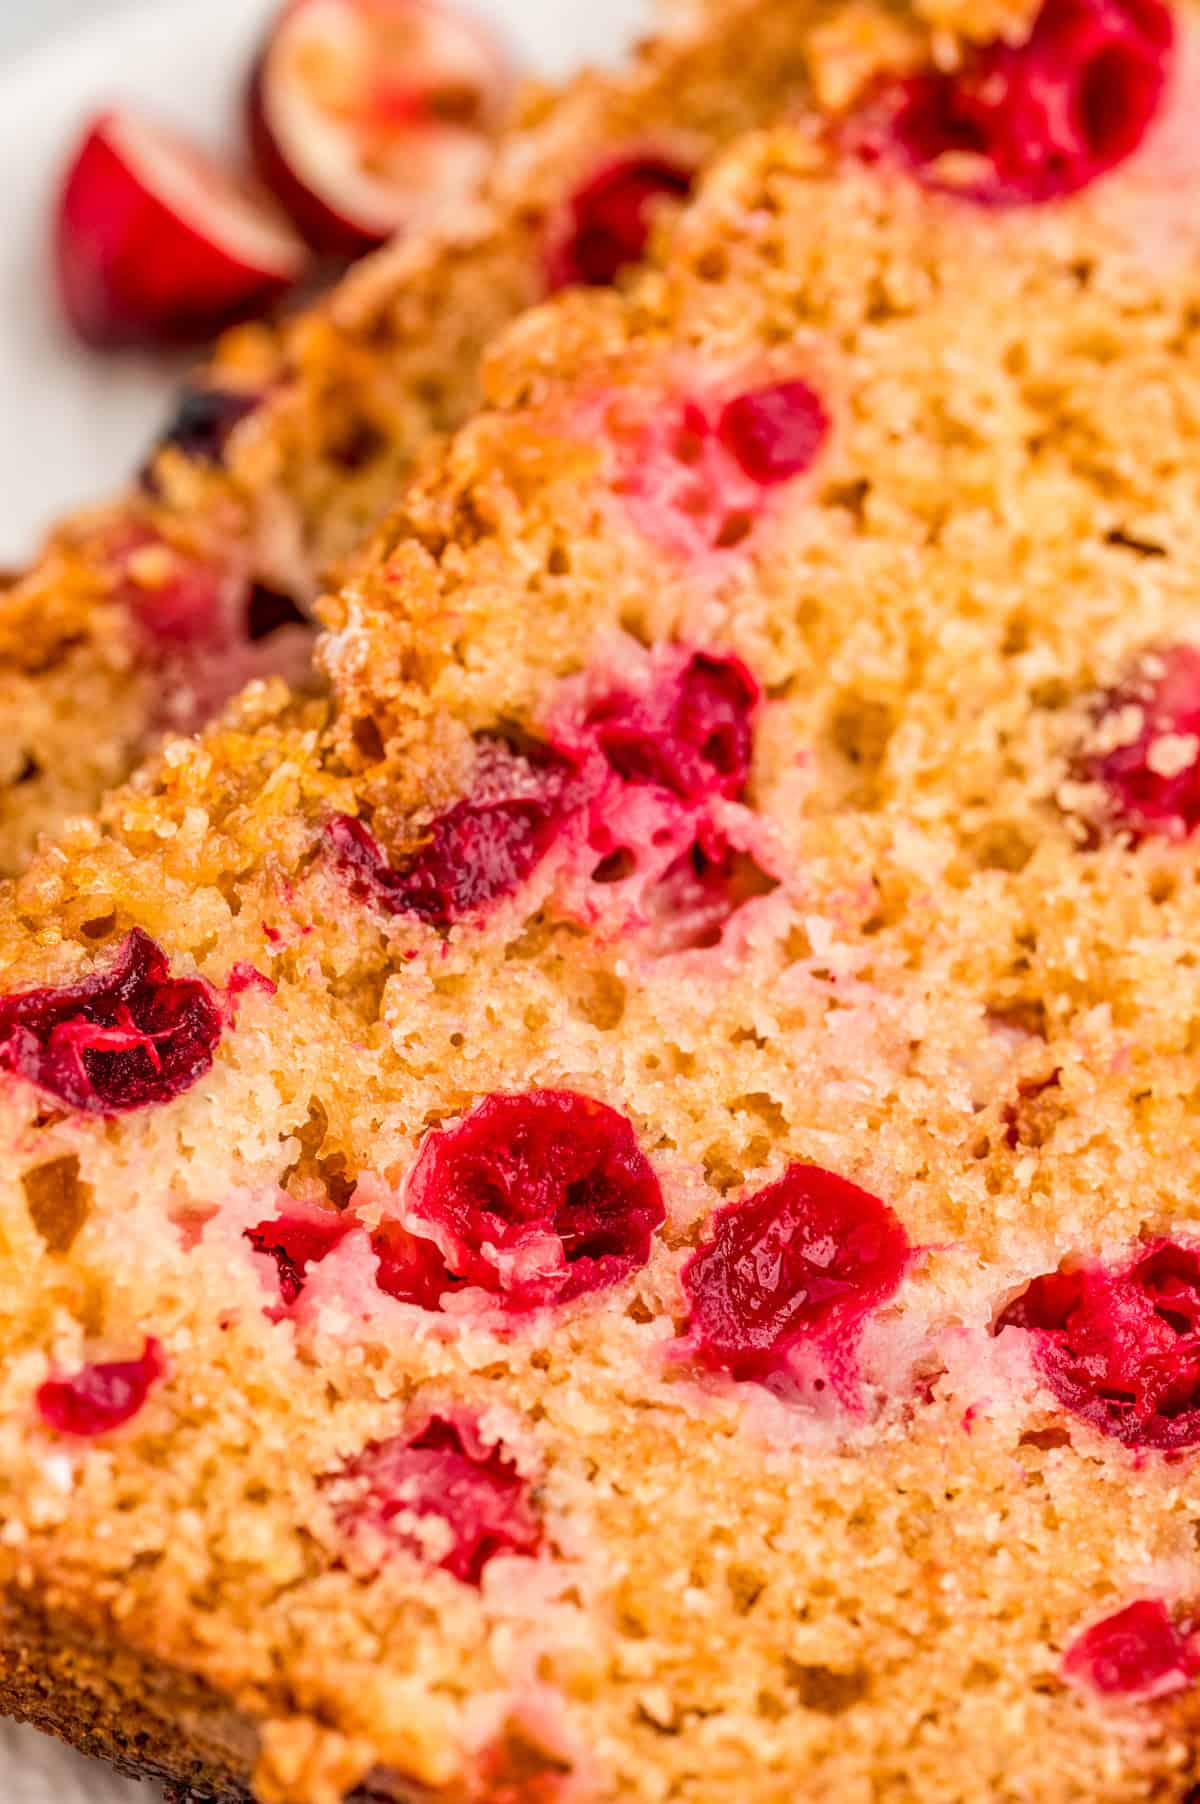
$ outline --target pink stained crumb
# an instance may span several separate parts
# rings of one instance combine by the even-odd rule
[[[917,171],[928,184],[985,205],[1045,204],[1078,192],[1134,155],[1157,116],[1167,89],[1175,40],[1173,13],[1161,0],[1045,0],[1026,40],[1016,44],[1000,41],[970,49],[957,69],[927,71],[888,82],[874,92],[848,124],[845,136],[851,148],[870,160],[894,159]]]
[[[166,1360],[158,1340],[147,1337],[141,1356],[137,1360],[87,1365],[69,1377],[46,1380],[38,1390],[35,1402],[43,1422],[55,1431],[77,1438],[93,1438],[110,1433],[133,1419],[143,1407],[152,1386],[166,1375]]]
[[[1180,643],[1149,655],[1134,678],[1110,692],[1097,709],[1093,737],[1099,748],[1080,761],[1083,776],[1104,789],[1108,822],[1138,837],[1186,838],[1200,826],[1200,647]]]
[[[656,213],[664,202],[682,202],[691,192],[695,172],[677,159],[648,150],[612,160],[595,173],[571,198],[547,259],[547,284],[552,292],[569,285],[607,286],[615,282],[624,268],[640,260],[645,252]]]
[[[1176,1623],[1162,1599],[1142,1599],[1090,1626],[1071,1643],[1062,1662],[1062,1674],[1069,1682],[1107,1698],[1147,1699],[1167,1695],[1186,1687],[1200,1671],[1200,1655],[1191,1636]]]
[[[0,1067],[21,1077],[74,1110],[99,1115],[113,1115],[175,1099],[209,1071],[224,1024],[218,997],[204,980],[173,978],[165,954],[144,931],[135,928],[124,940],[111,967],[73,985],[27,991],[0,998]]]
[[[745,664],[733,655],[696,651],[662,657],[649,685],[642,691],[615,688],[591,701],[582,724],[582,735],[596,745],[612,772],[626,783],[658,786],[687,802],[699,802],[712,795],[740,798],[747,783],[753,749],[755,722],[761,699],[757,683]]]
[[[1032,1336],[1036,1367],[1051,1392],[1068,1411],[1131,1448],[1178,1451],[1200,1444],[1200,1253],[1190,1247],[1163,1239],[1142,1248],[1126,1265],[1087,1264],[1038,1276],[999,1315],[993,1331],[1019,1330]]]
[[[291,1203],[277,1216],[265,1219],[243,1231],[243,1236],[256,1252],[273,1262],[273,1281],[277,1287],[281,1309],[277,1313],[286,1313],[303,1293],[309,1268],[320,1263],[336,1248],[355,1225],[354,1218],[305,1204]]]
[[[373,1445],[326,1484],[332,1489],[336,1515],[345,1532],[371,1534],[446,1571],[461,1582],[478,1588],[488,1563],[499,1554],[534,1557],[544,1536],[528,1482],[503,1444],[468,1421],[433,1414],[416,1434]]]
[[[470,1286],[489,1294],[502,1309],[513,1314],[555,1305],[617,1284],[645,1264],[665,1213],[659,1182],[637,1143],[630,1122],[608,1106],[569,1090],[537,1090],[525,1093],[488,1095],[456,1126],[433,1131],[425,1138],[406,1190],[403,1226],[409,1232],[399,1263],[392,1242],[389,1265],[381,1256],[381,1285],[392,1294],[427,1307],[449,1289]],[[419,1245],[432,1242],[442,1263],[436,1267]]]
[[[866,1318],[896,1294],[913,1252],[899,1219],[884,1201],[820,1167],[793,1164],[781,1179],[756,1194],[716,1211],[709,1238],[683,1269],[682,1284],[689,1306],[685,1336],[690,1354],[708,1369],[766,1385],[787,1387],[797,1355],[809,1350],[817,1352],[842,1403],[852,1407],[857,1401],[855,1346]]]
[[[833,422],[823,399],[807,382],[797,379],[761,385],[721,399],[694,394],[678,400],[664,399],[652,418],[617,441],[617,491],[646,538],[675,554],[692,560],[736,550],[748,541],[772,494],[813,467],[827,444]]]
[[[392,865],[365,824],[348,816],[337,816],[325,830],[324,843],[354,896],[394,915],[407,914],[444,929],[501,901],[517,891],[547,855],[578,803],[577,771],[571,761],[550,747],[525,745],[518,749],[493,745],[482,755],[479,792],[457,803],[427,826],[421,841]]]
[[[657,956],[714,949],[722,942],[727,926],[748,902],[775,892],[779,881],[760,865],[751,853],[735,847],[715,824],[703,822],[691,847],[669,866],[661,878],[646,889],[643,896],[646,929],[652,949]]]

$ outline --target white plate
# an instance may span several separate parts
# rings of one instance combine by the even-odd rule
[[[47,218],[62,162],[86,117],[114,98],[141,104],[190,127],[214,143],[227,142],[237,104],[238,78],[264,19],[274,7],[266,0],[156,0],[113,12],[72,32],[60,29],[51,45],[0,67],[0,167],[4,172],[4,226],[0,245],[0,565],[19,563],[30,554],[41,528],[66,507],[101,496],[135,467],[165,411],[179,366],[141,355],[101,360],[75,347],[58,320],[45,252]],[[608,0],[597,6],[567,5],[561,0],[475,0],[476,11],[501,23],[523,59],[547,73],[561,74],[582,60],[615,58],[647,15],[646,0]],[[147,1788],[119,1782],[101,1765],[83,1760],[33,1732],[0,1721],[0,1799],[5,1804],[152,1804]]]

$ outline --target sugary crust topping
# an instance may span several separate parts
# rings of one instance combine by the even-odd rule
[[[596,1759],[595,1791],[773,1804],[808,1774],[828,1792],[983,1804],[1006,1794],[1182,1799],[1195,1782],[1190,1647],[1198,1483],[1189,1420],[1190,1273],[1154,1261],[1194,1239],[1197,892],[1186,838],[1097,831],[1080,750],[1145,648],[1187,643],[1200,512],[1188,387],[1195,268],[1132,258],[1120,172],[1057,208],[985,211],[850,158],[801,124],[758,135],[720,165],[646,277],[624,293],[565,294],[516,328],[489,362],[490,408],[434,458],[329,610],[328,695],[256,687],[217,729],[168,753],[35,861],[0,920],[4,993],[69,987],[143,929],[177,972],[221,990],[248,963],[277,987],[247,990],[203,1080],[159,1108],[101,1121],[6,1083],[0,1115],[12,1151],[4,1204],[3,1573],[266,1719],[259,1777],[289,1804],[384,1773],[492,1804],[523,1775],[568,1798]],[[323,836],[336,818],[364,821],[391,871],[477,789],[482,746],[554,744],[568,716],[603,770],[605,858],[666,832],[654,908],[676,925],[734,847],[774,883],[677,957],[647,946],[644,924],[563,906],[583,840],[556,843],[495,908],[439,921],[353,895]],[[614,490],[612,457],[577,425],[593,398],[674,394],[684,359],[818,387],[836,425],[820,458],[712,580],[641,531]],[[662,1207],[619,1212],[618,1281],[540,1308],[480,1307],[478,1274],[562,1279],[581,1176],[497,1133],[469,1183],[423,1186],[489,1098],[568,1092],[627,1124],[637,1201],[649,1165]],[[433,1502],[453,1487],[402,1469],[399,1548],[349,1532],[328,1477],[429,1421],[468,1422],[521,1485],[518,1542],[481,1563]],[[39,1387],[128,1359],[151,1336],[168,1370],[121,1432],[77,1447],[37,1418]],[[782,1193],[789,1236],[748,1235],[724,1268],[780,1309],[763,1348],[689,1320],[721,1230]],[[1149,1664],[1124,1688],[1080,1684],[1069,1650],[1096,1625],[1154,1600]],[[715,741],[654,687],[699,657],[734,675]],[[1104,1305],[1028,1316],[1052,1275],[1083,1271]],[[288,1240],[308,1209],[350,1226],[321,1259]],[[1117,1347],[1105,1309],[1133,1276],[1136,1321]],[[1112,1353],[1096,1397],[1064,1394]],[[761,1381],[783,1348],[797,1382]]]

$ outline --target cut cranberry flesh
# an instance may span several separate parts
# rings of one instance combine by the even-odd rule
[[[736,657],[695,653],[675,680],[661,682],[647,696],[618,691],[594,703],[585,720],[611,769],[626,782],[654,784],[692,803],[716,794],[735,799],[742,794],[749,775],[759,688],[746,666]]]
[[[339,1500],[339,1516],[345,1527],[366,1526],[385,1533],[394,1545],[428,1559],[436,1548],[435,1564],[465,1584],[479,1587],[486,1565],[499,1554],[534,1556],[540,1545],[543,1531],[526,1482],[501,1442],[487,1442],[473,1426],[435,1416],[412,1439],[399,1438],[371,1447],[334,1481],[346,1501]],[[421,1518],[440,1518],[427,1542],[421,1532]]]
[[[392,914],[409,914],[444,928],[514,893],[532,874],[553,845],[575,802],[572,763],[540,745],[519,754],[505,749],[484,779],[489,792],[459,802],[429,825],[423,843],[394,866],[389,864],[374,837],[361,822],[344,815],[334,819],[326,830],[326,844],[358,900],[368,900]],[[493,793],[498,782],[509,787],[510,793]]]
[[[724,409],[717,424],[717,436],[748,478],[765,487],[789,480],[810,468],[828,435],[831,421],[818,393],[801,380],[767,386],[735,398]]]
[[[261,397],[251,393],[212,387],[185,386],[180,392],[174,414],[153,449],[150,462],[151,468],[155,457],[167,448],[174,448],[195,463],[215,467],[222,466],[227,445],[235,428],[258,407]]]
[[[788,1375],[791,1357],[806,1341],[828,1356],[836,1383],[852,1368],[852,1349],[864,1319],[896,1293],[910,1258],[909,1241],[896,1215],[882,1200],[818,1166],[793,1164],[782,1179],[748,1199],[717,1211],[711,1236],[684,1268],[682,1282],[690,1307],[688,1334],[697,1357],[707,1366],[740,1379],[764,1382]]]
[[[37,1407],[44,1422],[58,1432],[80,1438],[98,1437],[121,1427],[140,1412],[154,1383],[165,1375],[166,1362],[158,1341],[147,1337],[140,1359],[86,1366],[69,1378],[48,1380],[37,1390]]]
[[[997,1319],[995,1332],[1015,1327],[1034,1336],[1036,1365],[1049,1388],[1064,1408],[1128,1446],[1172,1451],[1200,1445],[1200,1252],[1164,1240],[1145,1250],[1124,1267],[1094,1264],[1036,1277]]]
[[[1141,143],[1158,110],[1166,85],[1174,40],[1172,13],[1162,0],[1046,0],[1023,44],[994,43],[970,51],[957,71],[930,71],[890,84],[866,110],[858,147],[869,156],[886,155],[890,145],[933,184],[983,203],[1006,205],[1048,202],[1077,192],[1125,160]]]
[[[623,269],[643,258],[657,207],[664,201],[683,201],[693,188],[694,172],[674,160],[652,155],[637,155],[611,163],[596,174],[571,198],[568,227],[551,254],[548,273],[551,290],[570,285],[607,286],[615,281]]]
[[[1088,1628],[1072,1643],[1063,1660],[1063,1676],[1106,1696],[1162,1695],[1186,1685],[1197,1672],[1197,1660],[1186,1636],[1172,1618],[1163,1600],[1141,1600]]]
[[[0,998],[0,1068],[16,1073],[72,1109],[99,1115],[114,1115],[175,1099],[209,1071],[224,1022],[214,991],[201,979],[173,979],[165,953],[140,928],[128,934],[110,968],[70,986],[32,990]]]
[[[303,1214],[286,1215],[264,1221],[245,1231],[244,1236],[255,1250],[270,1257],[276,1265],[281,1303],[287,1308],[295,1303],[302,1293],[309,1268],[325,1259],[342,1240],[353,1224],[341,1216],[311,1209]]]
[[[1086,762],[1085,775],[1105,786],[1111,819],[1137,836],[1188,837],[1200,824],[1200,648],[1179,644],[1156,653],[1143,676],[1111,692],[1099,709],[1097,727],[1102,737],[1108,722],[1130,719],[1137,728],[1125,742]]]
[[[778,887],[778,881],[762,870],[750,855],[737,851],[715,829],[702,829],[691,849],[672,865],[647,894],[646,906],[657,953],[661,954],[713,948],[719,944],[730,920],[747,902],[771,893]]]
[[[487,1096],[459,1125],[428,1134],[411,1175],[407,1196],[406,1225],[435,1243],[454,1279],[489,1292],[504,1310],[518,1312],[560,1303],[614,1285],[645,1264],[665,1211],[660,1186],[626,1119],[602,1103],[570,1091],[541,1090],[523,1094]]]
[[[394,1299],[431,1311],[440,1310],[447,1293],[463,1287],[465,1281],[450,1271],[438,1247],[431,1241],[408,1232],[395,1223],[389,1223],[372,1237],[372,1248],[378,1260],[376,1281],[381,1291]]]

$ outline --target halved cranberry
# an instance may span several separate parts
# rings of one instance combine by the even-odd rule
[[[59,202],[55,246],[60,291],[67,317],[85,343],[97,348],[203,341],[225,325],[266,312],[304,275],[309,260],[303,243],[267,202],[179,134],[115,109],[92,121],[73,159]]]
[[[569,202],[569,222],[551,251],[548,268],[550,290],[574,284],[604,286],[613,283],[624,268],[640,260],[645,251],[657,207],[664,201],[686,200],[693,183],[695,172],[673,159],[645,152],[611,162],[591,177]]]
[[[888,84],[869,103],[851,129],[850,138],[867,157],[885,156],[894,149],[933,184],[980,202],[1005,205],[1047,202],[1077,192],[1124,160],[1139,146],[1163,98],[1175,35],[1171,10],[1160,0],[1045,0],[1027,39],[1018,45],[1000,41],[970,51],[958,70],[926,72]]]
[[[854,1370],[854,1346],[865,1318],[893,1295],[904,1276],[911,1250],[906,1233],[892,1210],[882,1200],[822,1168],[793,1163],[782,1179],[749,1198],[716,1211],[710,1238],[685,1266],[681,1280],[690,1305],[687,1331],[695,1355],[709,1368],[763,1383],[788,1375],[792,1356],[805,1342],[814,1345],[824,1358],[836,1388],[847,1397]]]
[[[435,1243],[454,1279],[490,1292],[504,1310],[517,1312],[560,1303],[614,1285],[644,1265],[665,1212],[660,1186],[626,1119],[602,1103],[570,1091],[544,1090],[488,1096],[457,1126],[429,1133],[420,1151],[407,1191],[406,1224]]]
[[[530,1487],[500,1440],[488,1440],[475,1425],[435,1415],[411,1438],[400,1437],[371,1447],[332,1481],[339,1519],[347,1529],[365,1528],[382,1531],[395,1546],[425,1558],[464,1583],[478,1587],[487,1564],[500,1553],[533,1557],[542,1542],[542,1525],[533,1504]],[[422,1535],[423,1518],[438,1518],[428,1535]]]
[[[1063,1660],[1063,1676],[1106,1696],[1160,1696],[1183,1687],[1200,1671],[1200,1663],[1189,1639],[1172,1618],[1164,1601],[1146,1598],[1092,1625],[1071,1644]]]
[[[732,655],[693,654],[675,678],[661,678],[646,695],[617,690],[593,704],[584,719],[612,770],[627,782],[655,784],[691,803],[712,795],[739,798],[748,778],[753,746],[754,723],[760,699],[759,687],[743,662]]]
[[[117,535],[108,548],[108,558],[115,577],[115,595],[145,639],[145,653],[166,658],[230,645],[233,639],[236,613],[245,587],[240,577],[212,562],[180,552],[149,530],[134,525]]]
[[[1126,1266],[1106,1266],[1098,1262],[1037,1276],[999,1315],[994,1332],[1015,1328],[1035,1336],[1035,1361],[1047,1385],[1063,1406],[1098,1429],[1132,1447],[1178,1450],[1200,1444],[1200,1251],[1164,1240],[1144,1249]]]
[[[247,104],[249,136],[257,170],[315,249],[325,255],[354,257],[400,233],[456,220],[488,170],[492,136],[507,112],[512,80],[504,46],[479,17],[438,0],[287,0],[277,11],[253,70]]]
[[[216,467],[223,463],[226,447],[234,429],[258,407],[262,396],[251,392],[226,389],[215,386],[189,386],[180,391],[173,415],[154,446],[146,473],[151,474],[154,460],[164,449],[174,448],[195,463]]]
[[[36,1400],[39,1413],[47,1425],[61,1433],[82,1438],[92,1438],[112,1432],[133,1418],[142,1409],[152,1385],[166,1374],[166,1360],[159,1342],[147,1337],[140,1358],[130,1361],[88,1365],[68,1378],[48,1380],[39,1387]]]
[[[548,748],[536,747],[518,753],[505,749],[484,764],[479,795],[458,803],[428,826],[422,844],[391,866],[373,836],[361,822],[347,816],[336,817],[326,830],[325,841],[339,868],[348,876],[353,893],[393,914],[410,914],[443,928],[513,893],[525,882],[552,846],[574,804],[574,765]]]
[[[787,481],[809,469],[829,432],[830,419],[818,393],[801,380],[768,385],[734,398],[724,409],[717,423],[717,436],[747,476],[764,487]]]
[[[351,1220],[329,1211],[308,1207],[265,1220],[243,1232],[255,1251],[271,1257],[276,1267],[281,1301],[285,1308],[296,1302],[303,1290],[309,1267],[319,1263],[335,1249],[353,1225]]]
[[[75,1110],[102,1115],[111,1115],[175,1099],[209,1071],[224,1023],[214,990],[203,980],[172,978],[165,953],[139,928],[125,938],[111,967],[68,987],[35,989],[0,998],[0,1068],[17,1074]]]
[[[1200,824],[1200,647],[1184,644],[1166,648],[1147,657],[1140,671],[1128,682],[1113,690],[1098,708],[1095,733],[1101,744],[1115,734],[1121,742],[1084,760],[1083,773],[1106,789],[1110,818],[1139,836],[1188,837]]]

